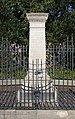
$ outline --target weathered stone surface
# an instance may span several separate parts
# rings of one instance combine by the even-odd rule
[[[35,110],[30,110],[32,111],[28,111],[28,119],[37,119],[37,111]]]
[[[18,115],[28,115],[28,110],[21,110],[23,111],[19,110],[16,110],[15,114]]]
[[[4,115],[5,114],[5,110],[0,110],[0,115]]]
[[[10,119],[17,119],[16,116],[17,115],[12,114],[14,115],[10,115]]]
[[[71,115],[75,115],[75,110],[68,110],[68,114]]]
[[[75,119],[75,110],[68,110],[68,117],[65,119]]]
[[[75,115],[70,115],[65,119],[75,119]]]
[[[5,111],[1,110],[0,111],[0,119],[75,119],[75,110],[67,110],[69,111],[65,110],[3,110]]]
[[[19,115],[15,115],[15,119],[28,119],[28,115],[24,115],[23,114]],[[21,113],[22,113],[22,112],[21,111]]]
[[[48,110],[39,110],[37,113],[37,119],[59,119],[58,114],[57,116],[56,111]]]
[[[11,115],[4,115],[4,119],[11,119]]]
[[[15,114],[16,111],[14,110],[5,110],[4,113],[6,115],[11,115]]]
[[[57,111],[56,115],[60,118],[67,118],[68,116],[68,112],[67,111],[59,110],[61,111]]]
[[[4,115],[0,115],[0,119],[4,119]]]

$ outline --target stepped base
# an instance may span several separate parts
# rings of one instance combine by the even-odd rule
[[[25,78],[24,82],[22,82],[21,90],[18,90],[18,102],[24,102],[29,100],[30,101],[35,101],[37,99],[41,102],[42,101],[46,101],[47,100],[51,102],[55,101],[56,103],[57,101],[57,91],[55,87],[53,86],[53,82],[48,75],[46,75],[46,79],[41,76],[43,75],[37,76],[40,78],[34,77],[33,80],[31,74],[29,78],[28,74]]]

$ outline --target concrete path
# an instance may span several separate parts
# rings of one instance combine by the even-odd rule
[[[75,119],[75,110],[67,110],[69,111],[63,110],[0,110],[0,119]]]

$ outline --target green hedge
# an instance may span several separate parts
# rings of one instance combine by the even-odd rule
[[[11,73],[12,72],[5,73],[7,72],[0,73],[0,78],[4,79],[8,78],[12,78],[15,79],[13,78],[20,79],[18,78],[24,79],[27,73],[25,72],[27,71],[22,69],[21,71],[18,70]]]
[[[69,69],[64,68],[60,67],[62,68],[55,68],[47,69],[48,73],[49,76],[54,79],[55,78],[59,78],[64,79],[62,78],[68,79],[66,78],[70,79],[75,78],[75,70],[73,70],[73,71],[68,68]]]

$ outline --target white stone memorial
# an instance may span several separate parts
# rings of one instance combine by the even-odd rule
[[[45,90],[45,89],[46,83],[49,86],[48,83],[49,85],[50,77],[47,75],[46,70],[46,47],[45,32],[45,24],[48,17],[48,13],[27,13],[27,18],[29,21],[29,69],[26,77],[25,78],[25,86],[24,88],[24,83],[23,81],[22,89],[28,90],[29,87],[33,87],[35,90],[36,88],[39,84],[39,87],[43,86],[44,87],[43,90]],[[53,102],[53,92],[54,94],[53,87],[53,83],[50,84],[51,88],[51,95],[52,99],[51,99]],[[38,73],[40,69],[41,69],[40,73],[36,74],[36,70],[38,70]],[[33,68],[32,64],[34,60],[34,66]],[[36,66],[38,62],[39,66],[39,68]],[[23,96],[24,95],[24,91],[22,91]],[[41,67],[41,61],[42,63],[42,70]],[[55,94],[55,99],[56,97],[56,92]],[[48,87],[46,87],[46,88],[50,88]],[[18,100],[19,102],[19,97]],[[34,72],[33,70],[34,68]],[[34,79],[34,83],[33,81]],[[41,83],[42,81],[42,85]],[[43,93],[45,93],[44,91]],[[48,91],[49,93],[49,90]]]
[[[27,17],[29,21],[29,64],[32,64],[33,59],[35,64],[36,64],[36,59],[39,59],[39,63],[40,63],[42,59],[43,68],[47,67],[45,66],[46,60],[46,48],[45,33],[45,23],[48,17],[48,13],[27,13]],[[31,67],[31,65],[28,66]]]

